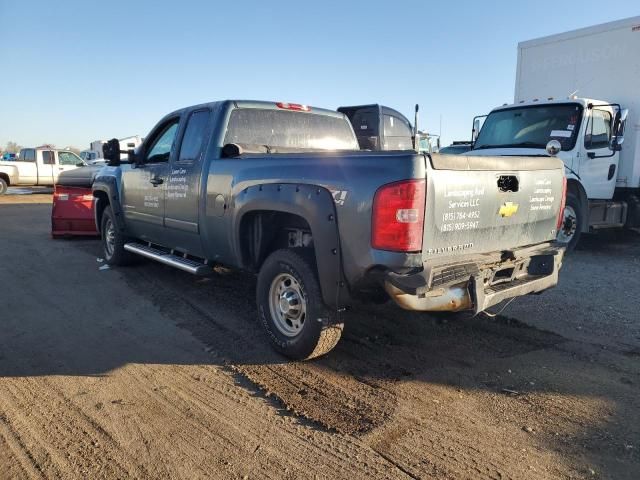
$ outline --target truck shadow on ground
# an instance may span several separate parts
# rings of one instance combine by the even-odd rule
[[[233,373],[238,385],[268,399],[285,415],[295,412],[305,424],[354,435],[366,435],[399,418],[399,406],[410,397],[419,403],[446,393],[474,397],[473,405],[484,404],[491,417],[521,411],[522,421],[534,422],[539,430],[538,441],[572,456],[587,455],[592,465],[610,469],[618,461],[623,467],[622,472],[639,471],[639,449],[625,449],[624,444],[640,444],[638,390],[640,383],[640,354],[604,351],[596,344],[578,344],[557,334],[530,326],[526,318],[485,317],[449,320],[425,314],[404,312],[392,305],[359,305],[345,316],[345,331],[340,345],[327,356],[312,362],[290,362],[273,351],[255,317],[255,277],[237,272],[202,279],[147,261],[128,268],[99,270],[100,243],[90,240],[52,241],[43,227],[25,241],[24,231],[8,239],[12,252],[0,253],[0,262],[9,268],[0,273],[5,293],[4,334],[0,340],[0,377],[55,375],[102,375],[128,364],[215,365]],[[637,234],[585,237],[577,255],[626,255],[637,259]],[[578,416],[566,408],[553,407],[554,399],[577,403]],[[34,263],[22,272],[19,259],[27,258]],[[412,422],[419,422],[422,414],[418,409]],[[554,438],[555,429],[563,431],[561,438]],[[608,441],[612,435],[621,439],[617,442]],[[54,297],[66,291],[63,300]],[[16,258],[15,245],[21,249]]]

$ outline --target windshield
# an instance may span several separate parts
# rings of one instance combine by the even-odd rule
[[[484,123],[474,146],[474,150],[491,148],[545,148],[547,143],[553,139],[558,140],[561,144],[563,152],[574,148],[582,115],[582,106],[575,104],[555,104],[548,105],[519,107],[496,111],[489,114]]]
[[[230,143],[317,150],[359,150],[355,136],[349,122],[346,118],[304,112],[249,108],[234,109],[230,117],[224,144]]]

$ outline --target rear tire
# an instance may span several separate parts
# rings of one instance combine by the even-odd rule
[[[5,195],[8,189],[8,185],[6,181],[2,178],[0,178],[0,195]]]
[[[282,249],[274,252],[266,259],[258,275],[257,292],[257,304],[260,321],[265,329],[275,349],[290,358],[297,360],[317,358],[331,351],[339,342],[344,324],[337,321],[336,313],[327,308],[323,301],[311,252],[306,249]]]
[[[117,227],[115,221],[115,217],[110,206],[107,206],[104,210],[101,222],[101,238],[104,258],[107,264],[114,266],[123,266],[132,263],[134,258],[132,254],[124,249],[124,245],[127,239]]]
[[[557,241],[566,246],[566,251],[569,252],[574,250],[580,237],[583,226],[583,214],[580,200],[576,194],[572,192],[567,193],[565,208],[563,214],[563,220],[557,235]]]

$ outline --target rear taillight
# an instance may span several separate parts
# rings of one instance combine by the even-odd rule
[[[562,194],[560,208],[558,215],[557,220],[556,230],[560,231],[564,218],[564,210],[566,202],[567,181],[566,177],[563,177],[563,181]]]
[[[406,180],[385,185],[378,189],[374,197],[372,221],[372,235],[371,239],[372,247],[377,249],[404,252],[420,251],[422,247],[426,189],[425,180]]]
[[[276,105],[278,108],[291,110],[298,111],[310,111],[310,107],[306,105],[289,103],[281,102],[277,102]]]

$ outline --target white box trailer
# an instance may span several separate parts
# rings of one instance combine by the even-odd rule
[[[629,110],[626,128],[624,146],[620,153],[619,166],[617,170],[617,186],[637,188],[640,184],[640,16],[630,18],[519,43],[514,103],[535,99],[560,98],[574,96],[616,103]]]

